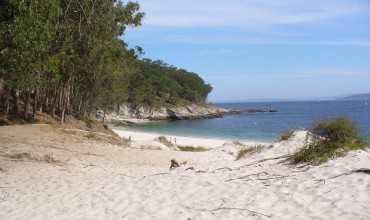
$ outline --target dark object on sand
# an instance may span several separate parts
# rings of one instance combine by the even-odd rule
[[[170,170],[180,167],[179,163],[175,160],[173,159],[169,162],[171,162],[170,169]]]

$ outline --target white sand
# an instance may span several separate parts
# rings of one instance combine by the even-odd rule
[[[359,173],[337,176],[359,168],[370,168],[370,151],[355,151],[342,158],[338,158],[320,166],[299,168],[283,163],[283,159],[258,162],[263,159],[285,155],[299,145],[302,133],[298,134],[293,140],[277,144],[259,153],[238,161],[226,153],[221,148],[201,153],[133,149],[90,141],[81,142],[78,138],[53,133],[49,126],[36,126],[23,128],[0,128],[0,219],[149,219],[168,220],[181,219],[295,219],[370,219],[370,175]],[[57,164],[34,161],[26,159],[14,160],[3,156],[15,152],[28,152],[34,155],[51,154],[62,163]],[[187,161],[186,165],[175,170],[169,171],[169,160],[174,158],[180,162]]]
[[[214,148],[219,147],[232,140],[217,139],[207,138],[201,138],[189,137],[174,135],[167,135],[156,133],[143,132],[139,131],[135,131],[125,128],[113,128],[113,131],[123,138],[132,140],[134,146],[138,146],[158,144],[159,143],[155,143],[159,136],[163,136],[167,138],[171,143],[183,146],[190,146],[199,147]],[[243,144],[248,145],[254,145],[263,144],[267,145],[272,143],[263,142],[251,141],[242,141]]]

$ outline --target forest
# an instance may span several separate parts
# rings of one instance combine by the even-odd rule
[[[2,0],[0,4],[0,115],[20,117],[26,120],[35,118],[38,112],[47,113],[63,122],[67,114],[76,117],[89,115],[98,109],[109,111],[121,104],[128,103],[134,106],[145,106],[158,107],[166,105],[182,105],[190,103],[205,103],[208,95],[213,88],[196,74],[183,69],[172,66],[162,61],[158,61],[142,58],[144,54],[143,49],[138,46],[131,47],[124,41],[127,28],[134,28],[142,25],[142,21],[145,15],[137,2],[125,2],[114,0]]]

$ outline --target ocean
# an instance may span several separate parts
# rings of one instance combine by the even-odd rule
[[[284,131],[294,128],[309,128],[316,122],[320,120],[338,117],[346,117],[352,119],[360,129],[362,135],[366,138],[370,140],[370,101],[297,101],[295,102],[275,102],[221,103],[215,104],[221,107],[242,109],[249,108],[270,108],[278,110],[278,112],[270,113],[245,113],[238,115],[227,116],[223,118],[166,122],[155,122],[143,125],[135,125],[130,128],[133,130],[149,132],[171,135],[212,138],[217,139],[240,140],[271,142],[277,139]]]

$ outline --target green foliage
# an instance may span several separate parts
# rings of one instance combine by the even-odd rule
[[[64,121],[65,114],[85,115],[97,109],[112,110],[118,105],[127,102],[138,105],[160,106],[166,104],[175,105],[187,102],[204,102],[212,88],[195,74],[168,65],[160,61],[142,60],[138,57],[143,53],[141,47],[129,48],[122,38],[127,28],[140,26],[144,14],[140,10],[139,3],[113,0],[82,0],[78,1],[62,0],[1,0],[0,8],[0,112],[10,112],[18,115],[22,111],[26,120],[31,108],[35,112],[41,109]]]
[[[311,130],[314,136],[312,141],[308,142],[305,147],[294,155],[293,154],[292,161],[294,163],[300,163],[304,162],[313,164],[317,165],[325,162],[335,157],[344,155],[347,152],[353,150],[363,149],[367,147],[368,143],[361,137],[357,128],[351,120],[343,118],[339,118],[335,119],[323,121],[316,124]]]
[[[94,123],[94,121],[88,117],[83,116],[83,117],[78,118],[83,122],[84,122],[87,128],[90,129],[93,127]]]
[[[136,73],[129,76],[128,94],[128,98],[127,102],[133,104],[134,106],[143,105],[157,107],[165,105],[178,105],[190,103],[204,103],[212,89],[212,87],[204,82],[198,75],[169,65],[161,61],[154,61],[147,59],[138,62],[138,69]]]
[[[338,118],[336,119],[328,120],[319,122],[313,127],[312,132],[312,133],[325,139],[330,141],[339,143],[348,144],[348,142],[352,142],[354,140],[361,140],[358,129],[350,119],[344,118]]]

